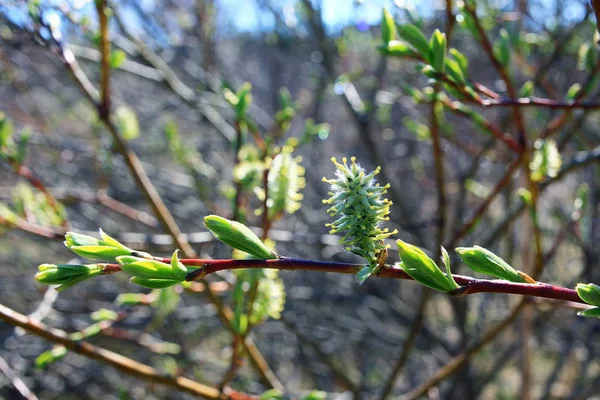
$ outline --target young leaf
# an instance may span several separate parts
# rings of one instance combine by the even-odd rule
[[[466,57],[461,52],[454,48],[452,48],[448,50],[450,54],[458,64],[462,72],[463,76],[467,76],[468,74],[468,61]]]
[[[416,52],[409,46],[405,43],[401,41],[394,40],[385,45],[378,46],[379,51],[383,54],[394,57],[413,57],[418,56]]]
[[[577,315],[585,317],[591,317],[600,318],[600,307],[595,307],[589,309],[578,312]]]
[[[504,29],[501,29],[499,38],[495,41],[493,51],[496,58],[500,63],[503,67],[507,67],[510,61],[510,40],[508,32]]]
[[[355,274],[355,277],[358,283],[361,285],[369,278],[377,267],[375,266],[366,265]]]
[[[178,266],[177,271],[169,264],[154,260],[149,260],[137,257],[129,256],[122,256],[115,258],[120,265],[122,270],[137,278],[150,279],[164,279],[180,281],[185,280],[186,274],[182,274]],[[176,254],[174,252],[175,260],[178,261]]]
[[[442,246],[441,249],[442,256],[442,260],[446,268],[446,273],[449,284],[455,288],[455,289],[459,287],[459,286],[454,279],[451,271],[450,264],[450,258],[448,253],[446,249]]]
[[[382,40],[384,44],[387,44],[396,38],[396,27],[395,22],[393,17],[386,8],[383,8],[382,14],[382,23],[381,30]]]
[[[416,281],[432,289],[447,293],[457,288],[450,283],[446,276],[439,268],[432,259],[427,256],[422,250],[417,247],[397,239],[397,244],[401,260],[400,267]]]
[[[575,99],[575,98],[581,90],[581,85],[578,83],[576,83],[571,86],[570,87],[567,92],[566,99],[567,101],[571,101]]]
[[[36,368],[40,368],[40,369],[44,368],[50,364],[64,357],[68,351],[63,345],[59,345],[41,354],[36,358],[35,363]]]
[[[406,24],[398,26],[398,35],[416,49],[421,56],[426,59],[428,58],[429,48],[429,44],[425,36],[422,32],[416,25],[410,24]]]
[[[125,106],[119,106],[115,112],[115,121],[124,140],[130,141],[138,137],[140,128],[137,116],[134,111],[130,108]]]
[[[438,30],[436,29],[432,35],[429,44],[429,61],[432,67],[438,72],[444,72],[444,67],[446,48],[446,35]]]
[[[215,215],[210,215],[204,218],[204,224],[213,234],[218,239],[234,248],[245,252],[251,254],[260,259],[274,259],[278,257],[276,253],[268,249],[264,243],[248,228],[244,225],[238,222],[229,220]]]
[[[114,51],[113,51],[110,56],[109,64],[111,68],[116,69],[120,67],[126,59],[127,57],[126,53],[122,50],[118,49]]]
[[[130,281],[141,286],[152,289],[161,289],[169,287],[174,285],[180,282],[179,280],[163,279],[157,279],[151,278],[149,279],[145,278],[133,277]]]
[[[586,284],[578,283],[576,287],[577,293],[582,300],[591,305],[598,306],[600,307],[600,286],[596,284],[592,283]]]
[[[188,273],[188,271],[186,267],[180,262],[178,256],[178,251],[180,250],[175,250],[172,256],[171,261],[171,267],[176,276],[177,276],[182,279],[185,279]]]

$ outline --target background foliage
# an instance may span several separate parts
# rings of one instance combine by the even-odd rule
[[[34,282],[35,266],[45,262],[67,262],[72,255],[61,243],[66,229],[88,233],[101,227],[129,247],[169,258],[175,248],[207,258],[229,258],[232,252],[207,232],[202,219],[211,213],[237,219],[268,235],[279,254],[299,258],[359,262],[326,227],[328,186],[320,180],[334,175],[330,158],[355,155],[368,172],[381,165],[378,182],[391,184],[389,230],[398,229],[397,238],[430,250],[480,244],[541,281],[572,287],[578,282],[600,282],[600,193],[597,74],[596,19],[591,5],[584,1],[447,2],[432,11],[402,2],[255,1],[238,8],[225,1],[114,2],[109,14],[112,129],[102,121],[108,108],[93,106],[64,61],[64,50],[70,50],[93,86],[102,89],[101,34],[94,2],[3,2],[0,6],[0,108],[4,115],[0,127],[0,275],[0,303],[72,334],[156,368],[167,376],[181,374],[211,385],[226,381],[235,390],[257,394],[277,385],[295,397],[317,388],[332,396],[383,398],[405,394],[415,397],[431,377],[442,377],[423,391],[433,398],[588,398],[599,391],[598,320],[577,317],[569,304],[492,294],[455,298],[432,292],[412,282],[370,278],[360,287],[352,276],[311,272],[282,272],[265,282],[285,284],[285,308],[279,320],[252,321],[249,335],[277,378],[258,371],[234,337],[246,337],[235,312],[234,334],[220,322],[218,302],[238,310],[246,306],[256,275],[223,272],[207,280],[158,291],[142,289],[118,274],[86,281],[60,294]],[[24,394],[17,382],[41,398],[179,398],[188,395],[126,375],[5,324],[0,325],[0,395],[8,399]],[[121,153],[124,145],[134,150],[184,237],[171,237]],[[503,100],[531,96],[562,103],[517,106]],[[257,315],[277,315],[265,302],[256,301]],[[446,52],[429,54],[429,38]],[[469,271],[456,259],[452,267],[455,274]],[[590,107],[570,107],[570,100],[588,102]],[[527,143],[527,162],[518,154],[523,142]],[[388,258],[399,261],[394,245]],[[382,6],[391,12],[381,23]],[[123,144],[110,133],[118,130]]]

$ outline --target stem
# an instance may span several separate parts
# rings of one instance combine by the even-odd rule
[[[327,273],[356,274],[365,265],[348,263],[319,261],[283,257],[278,259],[262,260],[238,260],[226,259],[222,260],[200,259],[179,259],[185,266],[192,267],[196,266],[200,268],[188,274],[187,281],[193,281],[212,273],[226,270],[268,268],[289,271],[311,271]],[[467,276],[453,274],[456,282],[462,287],[448,294],[456,296],[462,296],[477,293],[497,293],[514,294],[576,302],[586,304],[577,294],[576,290],[539,282],[533,284],[512,282],[501,280],[480,279]],[[379,273],[373,276],[381,278],[409,280],[413,280],[408,274],[401,269],[387,264]],[[107,264],[105,274],[118,272],[121,267],[117,264]],[[155,257],[155,260],[170,264],[170,258]]]

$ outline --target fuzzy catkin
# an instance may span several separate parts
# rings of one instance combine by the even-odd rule
[[[383,240],[398,232],[380,228],[382,221],[389,220],[389,208],[392,202],[383,197],[390,185],[381,186],[375,182],[375,177],[380,171],[380,167],[368,174],[356,162],[356,158],[352,156],[350,166],[345,156],[340,164],[334,157],[332,161],[337,168],[335,180],[323,178],[323,181],[330,184],[330,198],[322,201],[332,206],[326,212],[332,217],[338,217],[335,221],[325,225],[331,228],[330,233],[343,235],[339,242],[345,245],[347,250],[363,257],[371,264],[375,264],[379,253],[387,248]]]

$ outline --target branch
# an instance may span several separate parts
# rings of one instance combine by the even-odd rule
[[[203,259],[179,259],[187,267],[201,267],[188,274],[186,281],[192,281],[202,279],[212,273],[228,270],[267,268],[288,271],[312,271],[326,273],[355,274],[363,268],[363,264],[320,261],[299,259],[282,257],[277,259],[261,260],[241,260],[225,259],[221,260]],[[528,283],[519,283],[502,280],[479,279],[467,276],[452,274],[460,287],[449,294],[455,296],[462,296],[477,293],[497,293],[514,294],[574,302],[586,304],[577,294],[576,290],[539,282],[534,284]],[[385,264],[383,269],[374,276],[391,279],[414,280],[403,269]],[[103,274],[111,274],[121,271],[120,264],[106,264]],[[170,258],[155,257],[154,260],[169,264],[171,262]]]
[[[128,374],[151,382],[165,385],[184,392],[210,399],[220,399],[220,392],[216,389],[196,382],[188,378],[169,376],[164,374],[149,366],[100,347],[95,346],[84,341],[77,341],[71,340],[66,332],[48,327],[44,324],[28,317],[0,304],[0,319],[11,325],[20,327],[31,333],[41,337],[51,342],[57,343],[76,353],[112,366]],[[241,398],[248,399],[253,398],[245,394],[229,390],[227,394],[229,398]]]

